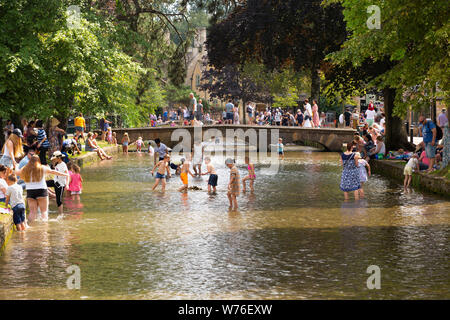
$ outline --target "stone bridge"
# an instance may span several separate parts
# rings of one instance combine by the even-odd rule
[[[122,128],[112,129],[116,132],[118,142],[120,143],[124,133],[127,132],[132,142],[136,141],[140,136],[145,140],[153,140],[159,137],[162,142],[172,148],[176,145],[181,143],[187,146],[191,146],[195,138],[205,141],[217,136],[229,139],[237,138],[245,141],[250,145],[255,146],[260,151],[268,151],[266,146],[278,143],[278,137],[283,138],[283,143],[297,143],[322,146],[325,150],[337,152],[342,150],[343,144],[353,140],[353,136],[356,131],[352,129],[318,128],[307,128],[283,126],[260,126],[238,125],[208,125],[200,127],[182,126],[169,127],[169,126],[138,128]]]

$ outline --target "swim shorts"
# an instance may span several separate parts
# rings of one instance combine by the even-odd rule
[[[161,174],[158,172],[156,174],[156,178],[159,179],[165,179],[165,175]]]
[[[180,174],[180,177],[184,185],[187,185],[188,183],[188,177],[187,173],[184,172]]]
[[[218,186],[217,185],[218,177],[216,174],[211,174],[208,181],[208,184],[214,187]]]

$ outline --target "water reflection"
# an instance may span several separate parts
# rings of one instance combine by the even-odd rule
[[[64,216],[60,217],[53,213],[49,224],[36,224],[26,233],[15,233],[0,260],[0,298],[124,299],[227,298],[245,299],[358,298],[449,298],[450,285],[448,281],[450,224],[449,202],[440,198],[416,191],[406,194],[398,183],[373,175],[365,186],[366,199],[345,202],[339,189],[340,169],[338,155],[330,153],[288,154],[276,176],[261,175],[265,160],[257,164],[255,193],[243,193],[238,197],[239,211],[229,212],[226,194],[229,172],[222,164],[216,166],[219,176],[218,192],[215,196],[205,192],[207,179],[190,179],[190,185],[197,185],[204,190],[182,194],[177,191],[181,183],[178,177],[169,180],[166,192],[150,192],[154,179],[148,172],[152,162],[146,155],[130,154],[83,170],[84,189],[80,199],[66,199]],[[367,265],[379,265],[383,273],[382,290],[375,292],[365,289]],[[82,271],[82,288],[78,293],[65,289],[66,267],[77,264]],[[247,168],[238,163],[242,177]],[[51,204],[52,213],[57,208]]]

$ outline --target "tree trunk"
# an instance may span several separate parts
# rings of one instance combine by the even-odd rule
[[[320,80],[318,67],[314,64],[311,69],[311,99],[314,100],[316,100],[318,104],[319,103],[320,89]],[[310,101],[310,102],[312,106],[312,101]]]
[[[386,143],[386,151],[396,150],[400,149],[400,148],[413,151],[415,147],[410,142],[409,144],[406,130],[402,119],[398,117],[393,115],[394,103],[395,96],[396,92],[394,88],[386,88],[383,90],[384,100],[384,107],[386,118],[386,127],[385,131]]]
[[[242,124],[248,124],[248,120],[250,119],[247,119],[246,104],[247,102],[244,100],[242,100],[243,106],[243,115]]]

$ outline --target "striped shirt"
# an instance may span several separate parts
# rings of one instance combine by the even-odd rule
[[[44,129],[39,129],[38,132],[37,140],[38,142],[39,143],[47,137],[46,133]],[[47,139],[40,145],[45,148],[50,146],[48,139]]]

